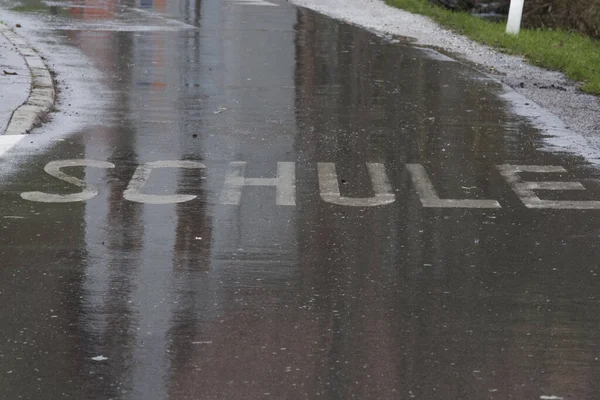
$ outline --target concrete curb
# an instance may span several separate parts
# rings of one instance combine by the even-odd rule
[[[0,22],[0,34],[3,34],[15,47],[25,60],[31,74],[31,89],[27,101],[17,108],[13,113],[5,131],[3,135],[22,135],[28,133],[41,121],[43,117],[51,111],[55,101],[55,93],[54,83],[50,71],[42,59],[32,47],[19,35],[14,32],[5,25]]]

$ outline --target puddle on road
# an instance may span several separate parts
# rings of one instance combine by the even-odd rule
[[[544,137],[523,118],[512,115],[498,84],[436,54],[386,40],[303,9],[287,7],[233,8],[206,2],[171,2],[169,14],[198,27],[194,30],[144,32],[71,30],[56,32],[63,41],[81,50],[104,76],[98,95],[110,97],[103,121],[81,129],[46,150],[22,155],[28,162],[3,182],[2,198],[0,291],[4,306],[0,316],[5,340],[0,345],[6,374],[0,374],[2,398],[70,395],[82,399],[246,398],[413,399],[590,398],[600,397],[598,358],[599,323],[597,241],[600,230],[597,212],[525,209],[497,171],[496,164],[564,165],[570,172],[554,179],[581,180],[590,191],[576,196],[600,196],[597,171],[573,155],[539,151]],[[373,195],[367,163],[384,163],[396,200],[392,205],[368,208],[338,206],[320,201],[317,162],[335,163],[341,195],[366,198]],[[244,161],[248,178],[276,178],[278,162],[296,163],[296,207],[277,206],[274,187],[243,188],[239,205],[218,205],[231,161]],[[62,205],[24,202],[18,195],[23,192],[71,193],[74,189],[42,172],[50,161],[87,158],[115,164],[115,169],[73,168],[67,172],[98,187],[100,194],[89,201]],[[148,178],[147,194],[197,196],[191,202],[152,206],[125,200],[123,195],[138,165],[159,160],[183,160],[207,163],[206,171],[166,168]],[[497,210],[423,209],[411,183],[406,164],[423,164],[441,198],[498,199],[504,207]],[[78,11],[68,15],[48,16],[49,26],[64,27],[84,17]],[[143,18],[116,7],[117,20]],[[576,195],[557,192],[556,199]],[[525,180],[541,179],[525,173]],[[110,15],[104,27],[115,23]]]

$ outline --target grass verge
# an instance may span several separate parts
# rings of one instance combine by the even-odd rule
[[[21,5],[13,7],[9,10],[19,12],[27,12],[44,11],[48,9],[48,7],[44,5]]]
[[[485,20],[463,12],[454,12],[438,6],[431,6],[427,0],[385,0],[387,4],[414,13],[428,16],[441,25],[469,37],[478,42],[495,47],[506,53],[524,56],[530,63],[544,68],[562,71],[570,78],[583,83],[582,90],[589,93],[600,95],[600,42],[578,33],[562,30],[542,28],[536,29],[523,29],[519,35],[509,35],[505,33],[505,24]]]

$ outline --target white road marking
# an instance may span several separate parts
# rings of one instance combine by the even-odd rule
[[[519,165],[505,164],[496,166],[500,173],[527,208],[544,209],[582,209],[593,210],[600,209],[600,201],[594,200],[585,201],[577,200],[542,200],[536,195],[535,190],[559,191],[586,190],[580,182],[572,181],[523,181],[520,173],[567,173],[563,166]],[[220,204],[229,205],[240,205],[244,186],[271,186],[276,188],[276,205],[285,206],[295,206],[296,186],[295,162],[277,162],[277,176],[273,178],[245,178],[247,162],[237,161],[229,163],[220,199]],[[362,207],[382,206],[393,203],[396,199],[383,163],[366,163],[375,196],[364,198],[343,197],[340,192],[335,163],[317,163],[320,196],[323,201],[341,206]],[[54,177],[82,189],[80,193],[64,194],[56,194],[34,191],[20,193],[22,198],[29,201],[51,203],[66,203],[90,200],[99,193],[98,188],[78,178],[66,174],[60,170],[66,167],[86,167],[107,169],[116,167],[111,162],[83,159],[73,159],[49,162],[44,168],[45,172]],[[151,204],[169,204],[186,202],[196,199],[195,195],[178,194],[172,195],[149,195],[142,192],[150,177],[152,170],[156,168],[206,169],[205,165],[195,161],[179,160],[151,162],[138,166],[123,194],[124,199],[135,202]],[[406,164],[412,180],[423,207],[434,208],[502,208],[496,200],[464,199],[440,199],[424,167],[419,164]],[[0,154],[15,145],[22,137],[16,136],[0,137]]]
[[[83,201],[88,200],[96,196],[99,192],[97,188],[79,179],[64,173],[60,169],[66,167],[78,167],[78,166],[109,169],[116,166],[109,162],[84,159],[75,159],[71,160],[54,161],[47,164],[44,169],[49,175],[83,189],[80,193],[62,195],[39,192],[27,192],[21,193],[21,197],[26,200],[37,202],[52,203],[66,203]]]
[[[267,6],[278,7],[279,5],[265,1],[261,0],[234,0],[234,4],[243,5],[265,6]]]
[[[389,204],[394,202],[395,198],[385,170],[385,165],[378,163],[366,163],[375,195],[369,198],[358,198],[342,197],[340,193],[336,168],[334,163],[318,163],[318,174],[320,193],[322,199],[326,202],[333,204],[345,206],[361,207],[380,206]]]
[[[202,169],[206,168],[203,164],[194,161],[177,160],[173,161],[157,161],[144,164],[137,167],[128,185],[127,189],[123,192],[123,197],[127,200],[134,202],[149,204],[169,204],[180,203],[193,200],[198,196],[181,194],[175,195],[153,195],[145,194],[141,192],[143,188],[149,180],[152,170],[156,168],[174,168],[197,169]]]
[[[295,195],[296,191],[295,178],[295,163],[291,162],[277,162],[277,178],[245,178],[246,162],[237,161],[229,163],[220,202],[221,204],[232,205],[240,205],[243,186],[276,186],[276,204],[284,206],[295,206]]]
[[[495,200],[457,199],[440,199],[424,168],[421,164],[407,164],[406,166],[410,173],[413,183],[418,194],[423,207],[442,208],[501,208],[501,205]]]
[[[600,201],[582,201],[560,200],[542,200],[535,194],[534,190],[549,190],[553,191],[574,190],[587,190],[578,182],[535,182],[523,181],[519,174],[523,172],[538,173],[563,173],[568,172],[561,166],[518,165],[505,164],[496,166],[501,174],[506,180],[527,208],[546,209],[600,209]]]
[[[24,139],[27,135],[0,135],[0,156],[1,156],[6,152],[12,148],[19,142]]]

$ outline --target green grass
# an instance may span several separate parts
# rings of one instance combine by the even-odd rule
[[[33,5],[22,5],[13,7],[9,10],[19,12],[27,12],[44,11],[48,9],[48,7],[44,5],[40,4],[37,4]]]
[[[522,29],[519,35],[509,35],[505,33],[505,24],[487,21],[464,12],[454,12],[441,7],[428,5],[427,0],[386,0],[387,4],[415,13],[430,17],[441,25],[467,36],[481,43],[495,47],[506,53],[524,56],[530,63],[545,68],[564,72],[569,78],[583,83],[582,90],[594,94],[600,94],[600,42],[578,33],[555,29]]]

